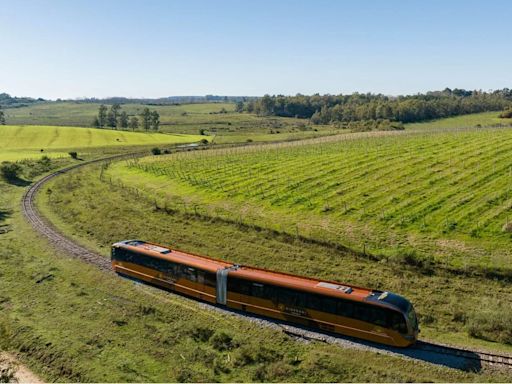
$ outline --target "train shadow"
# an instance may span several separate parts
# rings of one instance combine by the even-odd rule
[[[365,350],[392,355],[399,357],[408,358],[463,371],[476,372],[480,372],[482,368],[482,363],[478,354],[465,350],[464,355],[458,354],[456,349],[452,348],[445,348],[451,353],[440,352],[440,346],[426,342],[420,341],[409,347],[395,347],[355,338],[291,323],[280,321],[241,311],[223,308],[206,304],[219,310],[270,323],[282,329],[283,332],[294,338],[327,343],[349,348]]]
[[[392,355],[399,357],[408,358],[463,371],[478,372],[482,370],[482,363],[480,357],[475,353],[468,351],[464,351],[464,355],[457,355],[455,348],[452,353],[443,353],[439,351],[439,346],[421,341],[409,347],[397,347],[389,346],[351,337],[320,330],[282,321],[278,321],[261,316],[224,308],[220,308],[221,310],[266,322],[271,323],[279,327],[287,334],[292,337],[338,345],[343,347],[366,350]]]

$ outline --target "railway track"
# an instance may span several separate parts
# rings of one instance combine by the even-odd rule
[[[135,156],[139,154],[132,154],[128,155],[122,154],[89,161],[64,168],[48,175],[42,178],[30,186],[23,196],[22,201],[22,213],[32,226],[36,230],[51,241],[54,247],[67,253],[74,257],[78,258],[96,266],[104,271],[112,271],[109,260],[95,253],[76,243],[62,234],[52,225],[40,215],[35,206],[35,197],[38,191],[49,181],[56,177],[81,167],[92,164],[109,161],[118,160],[123,158]]]
[[[253,321],[279,329],[289,336],[307,341],[318,341],[350,348],[367,350],[419,360],[452,368],[477,371],[484,366],[498,367],[512,370],[512,356],[495,354],[479,350],[472,350],[420,340],[414,346],[407,348],[396,348],[319,332],[263,318],[202,303],[207,308],[228,314],[243,317]],[[45,237],[49,239],[56,249],[95,266],[105,272],[112,273],[110,261],[104,257],[85,248],[63,234],[43,217],[39,213],[35,206],[35,197],[40,189],[50,180],[74,170],[88,165],[134,157],[142,156],[146,153],[130,153],[102,158],[70,166],[43,177],[28,188],[22,199],[22,213],[35,230]]]

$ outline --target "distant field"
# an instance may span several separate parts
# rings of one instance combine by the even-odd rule
[[[389,254],[413,252],[430,256],[459,268],[475,265],[509,268],[512,255],[510,250],[512,226],[512,163],[509,156],[512,150],[512,129],[475,129],[462,132],[401,134],[353,140],[341,140],[310,145],[290,144],[173,155],[116,165],[111,170],[112,177],[118,178],[126,185],[135,186],[151,196],[159,198],[162,204],[171,209],[193,210],[212,217],[220,216],[266,227],[349,246],[359,251]]]
[[[53,102],[49,103],[40,103],[25,107],[5,109],[6,119],[11,124],[63,125],[80,126],[91,126],[94,116],[97,115],[99,104],[91,103],[69,102]],[[234,109],[234,103],[205,103],[203,104],[192,104],[161,106],[156,106],[137,104],[123,104],[122,107],[128,114],[133,115],[140,114],[145,107],[158,111],[164,124],[174,118],[180,117],[184,113],[195,115],[207,115],[211,112],[218,112],[223,108],[231,113]]]
[[[193,142],[201,140],[205,136],[191,135],[131,132],[86,128],[48,126],[0,126],[0,160],[16,160],[39,157],[43,154],[52,157],[64,155],[63,149],[88,149],[98,147],[115,147],[139,145],[158,145]]]
[[[234,112],[234,103],[203,103],[199,104],[192,104],[157,106],[136,104],[123,104],[121,108],[131,115],[139,115],[145,107],[159,111],[161,123],[161,132],[196,134],[202,129],[209,135],[239,135],[291,133],[295,132],[299,133],[307,129],[313,132],[312,127],[304,127],[309,122],[299,119],[275,117],[264,117],[251,114]],[[94,117],[97,113],[99,104],[72,102],[55,102],[51,103],[41,103],[26,107],[5,109],[7,124],[63,125],[68,126],[80,126],[84,127],[91,126]],[[223,109],[227,113],[220,113]],[[318,129],[324,130],[323,126]]]
[[[444,128],[470,128],[474,127],[511,126],[512,124],[512,119],[505,119],[499,118],[500,112],[485,112],[481,113],[471,114],[424,122],[407,124],[405,125],[406,129],[421,129]]]

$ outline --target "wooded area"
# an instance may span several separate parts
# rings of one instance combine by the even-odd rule
[[[336,122],[343,122],[384,119],[408,123],[473,113],[502,110],[512,105],[512,90],[506,88],[492,92],[472,91],[446,88],[442,91],[429,92],[421,94],[394,97],[380,94],[370,94],[354,93],[350,95],[321,95],[317,94],[309,96],[299,94],[295,96],[267,95],[259,99],[237,104],[237,110],[241,110],[262,115],[271,115],[289,117],[310,118],[314,124],[326,124]]]

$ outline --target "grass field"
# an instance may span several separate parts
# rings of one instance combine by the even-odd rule
[[[499,118],[500,112],[484,112],[482,113],[471,114],[453,117],[418,123],[405,124],[406,129],[414,130],[418,130],[442,128],[467,128],[482,127],[505,126],[512,126],[512,119],[505,119]]]
[[[507,381],[507,375],[491,371],[468,373],[361,351],[347,350],[317,342],[307,344],[298,342],[278,331],[260,327],[248,321],[205,310],[194,302],[177,296],[164,294],[99,271],[79,261],[58,255],[46,242],[35,234],[21,217],[17,208],[24,188],[0,181],[0,272],[0,349],[18,353],[22,361],[45,379],[51,381],[109,382],[146,381],[183,381],[187,382],[218,381],[290,381],[294,382],[377,381]],[[74,228],[90,238],[98,234],[92,228],[99,222],[90,218],[101,211],[99,221],[111,229],[102,236],[118,236],[112,230],[121,229],[124,237],[143,228],[180,231],[182,245],[191,239],[206,241],[214,235],[201,239],[194,235],[195,230],[207,228],[202,224],[178,215],[173,221],[164,213],[137,216],[139,220],[123,220],[135,214],[147,212],[149,205],[98,180],[98,167],[87,172],[58,180],[56,187],[65,185],[68,193],[77,193],[63,215],[72,214]],[[282,243],[277,239],[269,239],[266,250]],[[52,167],[64,166],[69,160],[52,160]],[[211,242],[213,254],[220,251],[219,242]],[[217,234],[226,231],[232,234],[230,227],[220,225]],[[86,206],[89,213],[78,216],[76,210]],[[238,239],[246,243],[252,235],[248,233]],[[70,196],[56,193],[53,201]],[[90,194],[108,198],[93,201]],[[315,252],[314,248],[306,247],[305,253]],[[41,195],[42,202],[48,199],[48,195]],[[33,173],[27,163],[26,173]],[[80,203],[82,193],[87,198]]]
[[[163,145],[196,142],[204,138],[205,136],[193,135],[127,132],[103,129],[68,127],[46,126],[7,126],[0,126],[0,161],[7,160],[17,160],[40,157],[44,155],[51,157],[67,156],[65,150],[88,150],[99,147],[116,147],[146,145]]]
[[[115,165],[107,175],[129,187],[135,187],[169,209],[195,211],[210,217],[219,217],[283,231],[346,246],[358,251],[393,256],[413,252],[420,258],[433,256],[434,261],[460,269],[474,267],[510,269],[511,251],[512,164],[509,157],[512,146],[512,131],[508,129],[488,129],[446,133],[419,133],[371,137],[352,140],[322,141],[318,144],[289,144],[172,155]]]
[[[53,192],[50,200],[43,192],[40,196],[39,206],[52,222],[90,247],[108,256],[110,244],[120,239],[139,238],[166,244],[195,253],[204,254],[238,263],[333,280],[397,292],[411,299],[419,314],[423,338],[463,345],[476,345],[490,349],[512,351],[512,338],[509,325],[512,320],[512,312],[504,305],[512,299],[512,288],[508,282],[477,276],[467,276],[440,269],[429,269],[413,266],[395,258],[379,262],[370,257],[358,254],[336,246],[299,238],[273,229],[246,225],[240,222],[196,214],[192,205],[187,212],[155,205],[154,201],[108,181],[107,177],[100,178],[101,168],[97,167],[55,181],[49,187]]]

